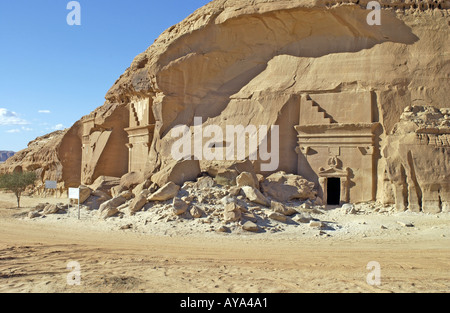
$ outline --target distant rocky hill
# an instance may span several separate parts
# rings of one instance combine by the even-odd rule
[[[16,152],[10,151],[0,151],[0,162],[5,162],[8,158],[12,157],[15,153]]]

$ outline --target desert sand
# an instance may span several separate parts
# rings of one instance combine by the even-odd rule
[[[243,231],[224,233],[216,232],[213,225],[206,226],[198,220],[191,220],[154,223],[149,212],[143,211],[131,217],[124,216],[101,221],[93,211],[81,210],[81,219],[77,218],[78,207],[71,208],[64,214],[49,215],[44,218],[28,219],[27,212],[40,202],[68,203],[68,199],[22,197],[22,209],[15,208],[15,199],[12,194],[0,193],[0,292],[90,293],[94,292],[199,293],[248,293],[357,292],[371,293],[388,292],[448,292],[450,288],[450,213],[433,214],[387,211],[375,212],[360,211],[356,214],[342,214],[338,208],[326,209],[319,219],[335,226],[330,230],[320,231],[303,224],[291,225],[279,223],[277,232],[252,233]],[[367,269],[368,263],[373,261],[380,263],[380,285],[369,285],[366,279],[373,269]],[[72,271],[66,267],[71,260],[80,264],[80,285],[67,284],[67,278]],[[127,224],[134,225],[128,229],[120,229]],[[411,228],[401,223],[412,223]]]

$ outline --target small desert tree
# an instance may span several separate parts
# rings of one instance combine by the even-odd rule
[[[34,183],[37,177],[36,172],[14,172],[11,173],[0,175],[0,189],[5,189],[13,192],[17,199],[17,205],[20,209],[20,200],[22,193],[26,188]]]

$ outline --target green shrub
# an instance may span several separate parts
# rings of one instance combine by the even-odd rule
[[[20,209],[20,198],[23,192],[28,186],[33,185],[37,177],[36,172],[15,172],[12,173],[0,175],[0,189],[5,189],[13,192],[17,199],[17,205]]]

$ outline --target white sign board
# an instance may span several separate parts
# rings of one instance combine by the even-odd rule
[[[55,181],[51,181],[47,180],[46,182],[45,180],[45,188],[48,189],[57,189],[57,182]]]
[[[68,190],[69,195],[69,199],[79,199],[79,189],[77,188],[69,188],[69,192]]]

